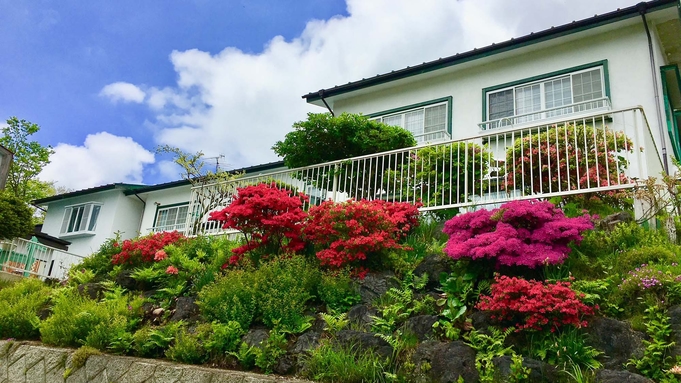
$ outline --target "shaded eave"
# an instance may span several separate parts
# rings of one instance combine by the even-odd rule
[[[111,183],[113,184],[108,184],[91,188],[76,191],[57,195],[45,198],[34,200],[33,203],[35,205],[41,205],[43,204],[57,201],[71,198],[81,196],[117,189],[126,191],[135,189],[144,188],[145,185],[134,184],[118,183]]]
[[[182,180],[174,181],[166,183],[132,189],[125,191],[125,195],[141,194],[190,185],[192,183],[188,180],[184,179]],[[236,169],[229,170],[228,173],[236,174],[237,173],[244,173],[246,174],[259,172],[273,169],[284,166],[284,161],[274,162]]]
[[[481,58],[545,41],[630,18],[640,16],[639,7],[645,7],[647,13],[675,6],[679,7],[679,0],[655,0],[646,2],[600,15],[566,24],[505,41],[451,56],[398,70],[338,86],[309,93],[302,96],[309,103],[330,97],[397,80],[426,73]]]

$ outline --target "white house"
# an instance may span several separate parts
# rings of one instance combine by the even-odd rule
[[[327,198],[379,198],[397,201],[423,201],[425,210],[503,202],[515,198],[533,198],[582,193],[602,193],[634,187],[637,179],[656,175],[668,166],[671,155],[681,159],[681,78],[678,67],[681,60],[681,25],[678,0],[655,0],[448,57],[303,95],[306,101],[335,113],[359,113],[412,131],[420,146],[296,169],[285,169],[280,162],[243,169],[245,176],[216,186],[226,194],[211,208],[218,208],[228,203],[235,186],[264,181],[277,181],[313,196],[312,204]],[[157,231],[182,230],[191,235],[198,231],[216,233],[221,229],[206,223],[190,228],[193,219],[205,220],[206,214],[199,208],[206,199],[185,180],[152,186],[112,184],[38,200],[36,204],[48,207],[43,232],[71,242],[69,252],[88,256],[117,231],[123,239]],[[606,142],[612,136],[614,144]]]

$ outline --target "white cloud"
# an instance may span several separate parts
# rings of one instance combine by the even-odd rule
[[[154,154],[145,149],[131,138],[116,136],[106,132],[100,132],[86,136],[83,146],[77,146],[61,143],[54,148],[54,154],[50,157],[51,161],[42,171],[40,178],[47,181],[57,180],[57,186],[77,190],[116,182],[133,183],[142,183],[144,166],[155,162]]]
[[[137,86],[133,84],[125,82],[114,82],[116,83],[109,84],[103,87],[99,94],[100,96],[109,98],[114,103],[121,101],[122,102],[127,102],[142,103],[145,98],[145,92]]]
[[[260,53],[250,55],[230,46],[214,55],[195,49],[171,52],[170,58],[179,79],[173,87],[149,88],[146,102],[157,117],[152,123],[159,143],[172,145],[191,152],[201,150],[209,156],[223,154],[231,167],[259,164],[277,159],[270,148],[289,131],[293,122],[304,119],[307,111],[324,112],[321,108],[306,105],[300,95],[322,88],[326,88],[468,50],[547,28],[633,4],[633,0],[609,0],[596,2],[592,0],[519,0],[512,2],[501,0],[475,1],[430,0],[417,2],[410,0],[347,0],[349,16],[309,21],[300,36],[289,41],[279,36],[272,38]]]

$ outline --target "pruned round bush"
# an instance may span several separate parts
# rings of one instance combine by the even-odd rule
[[[626,273],[644,264],[648,264],[652,263],[659,264],[666,264],[679,263],[679,256],[671,250],[671,246],[651,245],[630,249],[618,255],[614,264],[615,271],[621,273]]]
[[[523,266],[532,268],[563,263],[570,252],[569,244],[581,242],[583,232],[594,227],[588,215],[573,218],[569,218],[559,209],[549,202],[534,200],[505,202],[500,208],[489,211],[485,209],[459,215],[446,222],[443,232],[451,236],[443,252],[454,259],[470,258],[474,260],[479,259],[487,259],[495,261],[498,266]]]

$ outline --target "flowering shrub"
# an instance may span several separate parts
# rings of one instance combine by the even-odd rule
[[[570,251],[568,246],[571,242],[580,243],[584,230],[593,229],[593,224],[588,215],[574,218],[567,218],[562,211],[550,203],[534,200],[532,201],[511,201],[492,211],[483,210],[462,214],[446,222],[443,231],[451,236],[444,250],[447,255],[455,259],[467,258],[496,260],[497,266],[525,266],[531,268],[549,264],[560,264],[566,259]]]
[[[594,309],[581,302],[577,295],[570,287],[570,282],[543,283],[536,281],[530,281],[514,277],[502,276],[496,276],[489,296],[484,295],[480,297],[480,301],[476,307],[481,310],[493,312],[493,319],[513,322],[518,330],[525,329],[542,330],[548,328],[553,332],[557,328],[564,325],[572,325],[578,327],[586,326],[587,322],[582,320],[583,315],[593,315]]]
[[[675,262],[670,265],[648,264],[642,264],[624,275],[621,282],[618,286],[619,291],[624,295],[633,298],[649,293],[655,295],[659,295],[663,300],[668,290],[672,290],[675,286],[681,286],[681,267]]]
[[[164,232],[158,233],[132,240],[124,240],[120,248],[120,252],[112,256],[112,263],[115,265],[125,264],[136,265],[155,261],[158,253],[166,246],[173,244],[185,238],[181,233],[175,231],[171,232]]]
[[[308,223],[304,230],[305,238],[324,250],[317,251],[317,256],[323,264],[335,267],[342,267],[351,263],[360,263],[366,260],[369,254],[376,253],[389,249],[406,249],[398,241],[404,238],[412,228],[418,225],[418,206],[407,203],[393,203],[380,200],[363,200],[355,201],[351,200],[343,203],[336,203],[328,201],[310,209]]]
[[[523,181],[528,193],[536,193],[563,190],[574,190],[581,188],[603,186],[630,182],[625,173],[628,163],[618,154],[628,152],[633,152],[634,148],[632,140],[621,132],[581,125],[566,125],[516,139],[512,147],[507,149],[506,158],[505,178],[506,187],[510,189],[517,187]],[[619,204],[618,200],[625,196],[626,192],[618,191],[598,192],[596,197],[608,202]],[[582,194],[572,198],[583,198]]]
[[[281,252],[294,252],[302,249],[305,245],[300,236],[303,222],[307,215],[302,209],[303,202],[307,201],[308,197],[301,193],[295,194],[291,191],[279,189],[273,182],[272,184],[260,184],[239,188],[237,196],[227,208],[210,213],[210,220],[224,221],[223,229],[236,229],[244,233],[247,243],[232,250],[235,255],[230,259],[230,263],[236,263],[245,252],[258,249],[275,254]]]

